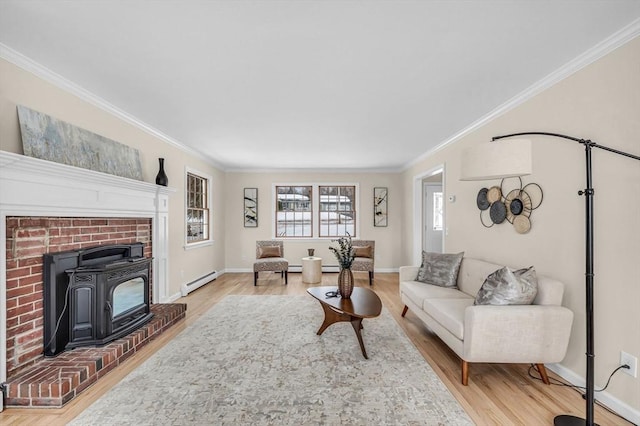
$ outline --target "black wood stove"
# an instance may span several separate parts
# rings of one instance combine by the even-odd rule
[[[73,251],[44,254],[44,356],[54,356],[62,351],[81,346],[98,345],[106,344],[135,330],[150,320],[153,315],[150,311],[150,278],[151,258],[143,258],[143,243],[135,243],[123,245],[111,245]]]

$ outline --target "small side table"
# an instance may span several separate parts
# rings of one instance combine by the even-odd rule
[[[313,256],[309,257],[302,257],[302,282],[311,284],[318,283],[322,281],[322,258]]]

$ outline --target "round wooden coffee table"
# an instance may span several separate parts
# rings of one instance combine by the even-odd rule
[[[365,318],[373,318],[379,316],[381,312],[382,306],[381,300],[375,292],[367,288],[361,287],[354,287],[353,292],[350,299],[343,299],[340,297],[328,297],[327,293],[332,292],[336,292],[337,287],[330,286],[308,287],[307,292],[319,301],[323,309],[325,316],[324,321],[317,332],[317,335],[321,335],[329,326],[337,322],[350,322],[356,334],[364,358],[368,360],[361,333],[362,327],[362,320]]]

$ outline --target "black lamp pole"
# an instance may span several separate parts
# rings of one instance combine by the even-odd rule
[[[586,189],[577,193],[585,196],[586,251],[585,279],[586,295],[586,359],[587,363],[586,372],[586,420],[581,418],[569,415],[560,415],[555,417],[554,426],[573,426],[586,425],[591,426],[595,425],[594,420],[594,326],[593,294],[594,279],[593,206],[594,190],[592,186],[592,173],[591,152],[592,148],[598,148],[640,161],[640,156],[635,155],[600,145],[589,140],[581,139],[561,134],[545,132],[523,132],[492,137],[492,141],[510,137],[536,135],[551,136],[575,141],[585,146],[586,162]]]

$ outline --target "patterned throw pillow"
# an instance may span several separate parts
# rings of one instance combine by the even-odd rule
[[[355,251],[355,257],[371,258],[372,256],[372,247],[369,245],[365,246],[357,247],[353,247]]]
[[[461,262],[463,258],[464,252],[455,254],[423,252],[422,257],[422,264],[418,272],[416,280],[422,282],[443,287],[457,288],[457,278]]]
[[[281,255],[280,246],[263,246],[259,248],[259,258],[280,257],[281,257]]]
[[[532,265],[531,267],[514,271],[507,267],[502,268],[489,275],[478,292],[474,304],[477,305],[527,305],[532,304],[537,294],[538,285],[536,273]]]

